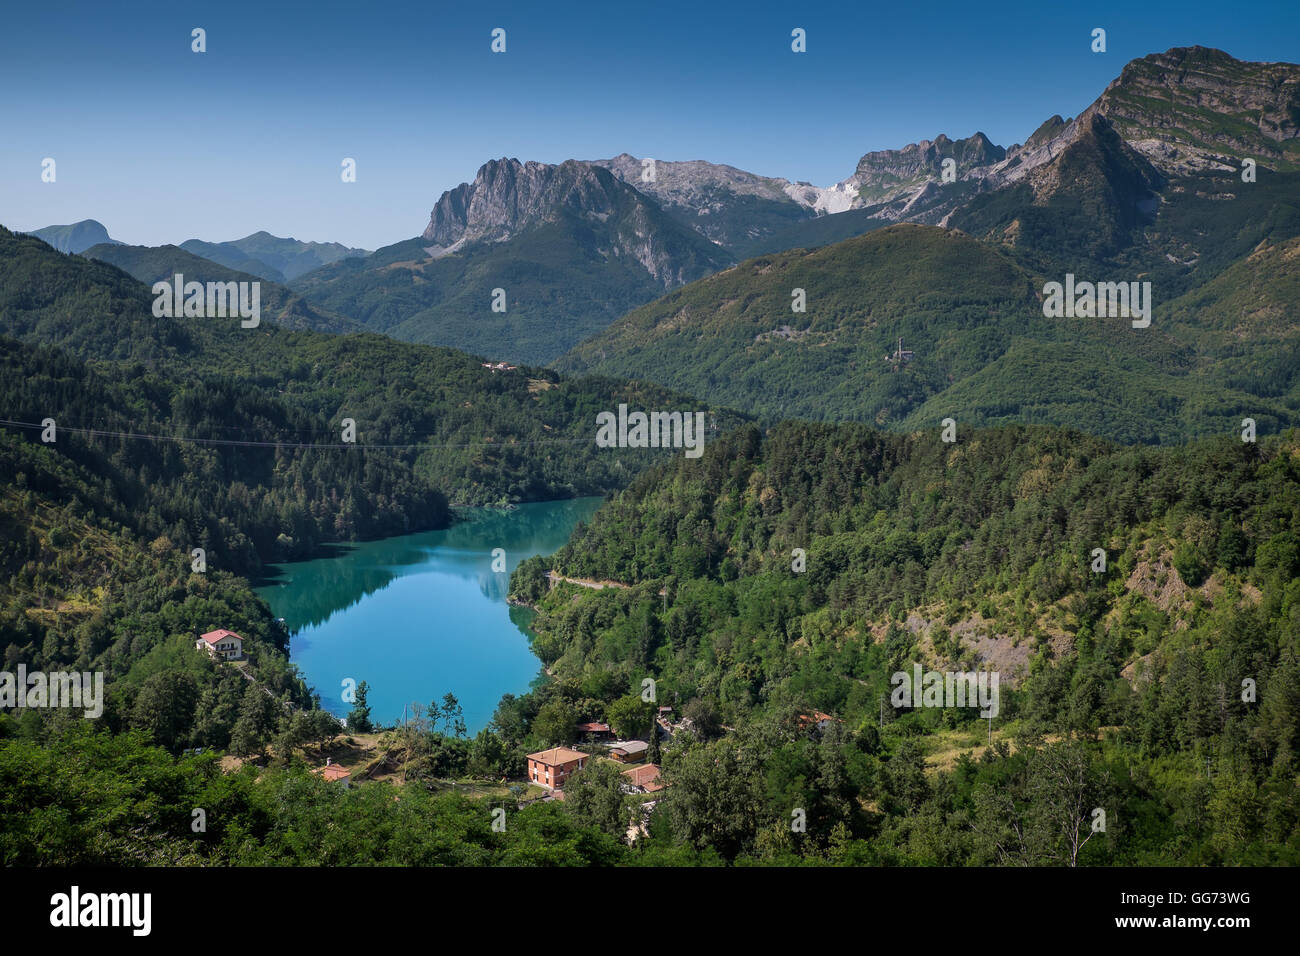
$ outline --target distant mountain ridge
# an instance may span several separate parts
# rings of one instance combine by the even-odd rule
[[[622,181],[659,202],[666,212],[721,246],[734,250],[742,249],[751,243],[817,215],[817,211],[801,198],[811,186],[806,183],[792,183],[785,179],[761,176],[731,166],[700,161],[666,161],[636,157],[623,152],[611,159],[588,161],[589,165],[608,169]]]
[[[93,219],[88,219],[70,224],[49,226],[27,233],[41,239],[60,252],[76,254],[98,244],[119,244],[117,240],[111,238],[102,223]]]
[[[370,254],[369,250],[348,247],[336,242],[311,242],[273,236],[265,231],[259,231],[241,239],[216,243],[195,239],[186,240],[177,247],[136,247],[141,248],[179,248],[218,264],[274,282],[281,283],[315,269],[347,257],[363,257]],[[27,233],[41,239],[61,252],[79,254],[97,245],[126,245],[111,237],[103,224],[92,218],[71,224],[49,226]]]
[[[345,316],[314,306],[281,284],[213,262],[173,245],[155,247],[102,244],[84,250],[83,256],[116,266],[136,279],[150,286],[157,281],[171,282],[174,275],[181,274],[187,281],[210,282],[261,281],[260,300],[264,318],[287,328],[306,329],[343,334],[363,331],[361,326]]]
[[[954,141],[943,134],[903,147],[864,154],[852,175],[826,188],[777,180],[793,200],[820,215],[865,210],[881,223],[906,221],[946,226],[956,221],[949,218],[978,195],[1025,181],[1032,181],[1039,202],[1058,184],[1051,175],[1035,174],[1041,167],[1053,165],[1069,144],[1109,126],[1130,150],[1164,178],[1237,168],[1247,155],[1268,171],[1285,172],[1300,170],[1300,64],[1242,62],[1219,50],[1192,45],[1132,60],[1087,109],[1071,120],[1057,115],[1046,120],[1024,143],[1004,148],[991,143],[982,132]],[[954,159],[956,183],[942,183],[942,161]]]
[[[192,238],[180,244],[180,248],[233,269],[251,273],[274,282],[285,282],[322,266],[350,257],[363,257],[370,254],[369,250],[348,247],[336,242],[311,242],[273,236],[263,230],[230,242],[213,243]]]
[[[473,181],[444,192],[433,208],[423,235],[380,249],[365,259],[345,259],[298,278],[291,287],[327,308],[353,317],[371,329],[407,341],[453,347],[494,359],[543,364],[602,328],[623,313],[669,290],[733,264],[731,254],[664,211],[656,202],[603,169],[574,161],[552,165],[505,158],[484,163]]]
[[[1154,276],[1169,298],[1189,293],[1264,241],[1279,242],[1294,235],[1297,212],[1292,177],[1300,175],[1300,65],[1240,62],[1221,50],[1185,46],[1133,60],[1078,117],[1048,117],[1021,143],[1000,147],[979,130],[956,140],[944,134],[899,148],[867,152],[847,178],[826,188],[701,160],[671,161],[619,154],[609,159],[542,163],[503,158],[484,163],[474,178],[440,195],[421,235],[369,254],[335,244],[304,243],[260,233],[229,243],[185,242],[180,248],[231,268],[293,287],[333,314],[348,316],[365,328],[410,341],[452,346],[497,359],[549,363],[633,308],[748,258],[841,242],[901,222],[956,229],[1004,249],[1032,274],[1115,268]],[[1257,163],[1261,180],[1243,190],[1237,177],[1245,158]]]
[[[558,369],[647,380],[774,419],[791,416],[856,421],[911,430],[951,416],[980,426],[1018,421],[1067,425],[1125,442],[1166,443],[1230,430],[1251,417],[1266,432],[1300,423],[1300,329],[1294,295],[1300,279],[1300,172],[1292,162],[1300,148],[1300,65],[1243,63],[1221,52],[1193,46],[1135,60],[1079,117],[1049,117],[1025,142],[1003,150],[979,135],[866,155],[838,193],[854,207],[794,226],[782,240],[819,232],[833,243],[765,253],[633,311],[556,362]],[[1151,327],[1138,332],[1116,317],[1076,320],[1047,319],[1041,310],[1044,285],[1071,274],[1090,281],[1150,282],[1154,303]],[[807,291],[806,313],[791,311],[791,289]],[[956,181],[942,181],[944,158],[956,160]],[[846,239],[837,219],[869,235]],[[1242,177],[1254,159],[1257,177]]]

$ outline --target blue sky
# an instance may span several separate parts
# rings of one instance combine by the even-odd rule
[[[473,4],[173,3],[10,4],[0,18],[0,223],[19,230],[95,217],[122,241],[151,245],[197,238],[220,242],[257,231],[376,248],[420,233],[440,193],[472,178],[482,162],[502,155],[548,162],[629,153],[667,160],[704,159],[827,186],[851,174],[860,154],[946,133],[955,138],[981,130],[1001,146],[1023,141],[1047,116],[1083,110],[1130,59],[1176,46],[1213,45],[1241,59],[1300,61],[1300,4],[1287,0],[1242,4],[1175,2],[960,4],[638,2]],[[357,159],[358,181],[343,185],[338,174],[344,156]],[[492,28],[507,29],[507,53],[489,52]],[[789,51],[793,27],[807,30],[808,53]],[[190,30],[206,28],[208,52],[191,53]],[[1108,52],[1090,52],[1092,28],[1107,29]],[[57,183],[40,182],[42,158],[57,160]]]

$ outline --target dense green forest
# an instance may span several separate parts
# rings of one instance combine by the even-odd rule
[[[540,603],[536,649],[563,685],[656,683],[659,702],[716,712],[714,723],[738,728],[718,740],[665,748],[664,775],[670,786],[655,816],[663,838],[732,857],[792,850],[824,854],[852,841],[862,861],[956,864],[1062,862],[1065,807],[1106,808],[1111,826],[1076,858],[1087,863],[1294,863],[1300,860],[1296,754],[1300,739],[1300,646],[1300,433],[1249,444],[1233,436],[1169,450],[1122,448],[1075,433],[1025,426],[970,432],[948,445],[934,432],[897,437],[860,427],[784,423],[766,436],[750,426],[709,447],[703,459],[648,471],[614,499],[555,556],[522,564],[512,580],[517,596]],[[917,663],[937,668],[998,670],[1004,680],[1000,713],[989,723],[969,709],[891,707],[889,677]],[[630,589],[547,588],[548,567],[570,577],[623,581]],[[809,740],[791,717],[817,709],[840,718],[820,740]],[[799,839],[775,821],[812,805],[820,822]],[[1105,549],[1106,571],[1093,571],[1093,548]],[[1258,688],[1258,698],[1242,700],[1246,678]],[[804,571],[795,571],[795,548],[806,552]]]
[[[273,281],[257,274],[237,270],[206,259],[173,245],[151,247],[101,243],[87,249],[82,253],[84,257],[114,265],[150,287],[157,281],[171,283],[176,274],[184,275],[185,281],[246,282],[260,281],[260,304],[264,315],[278,326],[338,333],[363,332],[363,327],[353,320],[310,303],[281,284],[283,280]]]
[[[0,236],[0,404],[9,423],[0,429],[0,642],[6,668],[102,670],[108,681],[104,731],[140,730],[168,752],[207,746],[253,757],[332,737],[338,728],[287,661],[288,636],[246,580],[269,562],[311,557],[327,545],[445,526],[455,504],[495,504],[605,492],[621,486],[652,459],[654,451],[595,449],[595,414],[626,402],[636,407],[699,408],[681,395],[604,380],[569,383],[554,372],[524,368],[498,372],[461,353],[395,342],[375,335],[341,336],[283,328],[271,321],[248,331],[238,321],[154,319],[148,287],[112,266],[55,252],[38,240],[2,232]],[[248,661],[239,669],[214,664],[194,649],[195,635],[221,626],[243,635]],[[7,725],[40,738],[50,731],[39,714],[26,710]],[[342,442],[342,419],[356,421],[357,445]],[[718,427],[733,427],[742,417],[717,411]],[[54,419],[54,442],[43,441],[45,419]],[[203,548],[205,568],[196,571],[191,553]]]
[[[0,863],[13,864],[962,864],[967,865],[1272,864],[1300,862],[1296,753],[1300,743],[1300,434],[1272,432],[1262,415],[1258,445],[1226,433],[1178,448],[1123,447],[1077,432],[1041,426],[960,427],[956,444],[941,442],[937,427],[908,434],[790,421],[765,430],[724,411],[701,459],[591,448],[594,413],[617,406],[692,408],[689,400],[660,389],[531,369],[491,372],[472,356],[378,338],[152,318],[146,288],[117,269],[0,233],[0,403],[15,422],[58,421],[56,443],[27,428],[0,428],[0,639],[7,666],[105,671],[109,688],[101,721],[25,709],[0,716]],[[511,581],[513,598],[536,606],[534,648],[549,670],[528,693],[503,698],[489,727],[469,739],[451,701],[379,736],[404,782],[332,786],[307,771],[343,734],[287,660],[287,635],[246,581],[264,562],[309,554],[323,545],[447,522],[452,502],[502,502],[590,492],[609,493],[607,504],[553,558],[524,561]],[[623,736],[649,735],[654,703],[686,720],[652,750],[667,787],[650,807],[605,760],[569,781],[564,802],[525,802],[523,787],[489,800],[455,782],[521,781],[528,752],[580,741],[579,723],[606,720]],[[891,674],[912,666],[1000,672],[1001,709],[991,721],[971,709],[891,706]],[[248,662],[216,665],[193,648],[194,634],[221,626],[245,636]],[[271,442],[272,447],[124,439],[115,432]],[[546,571],[628,584],[599,591],[547,580]],[[355,448],[334,447],[344,416],[367,438]],[[209,569],[193,571],[190,548],[208,549]],[[349,732],[367,730],[363,690]],[[1002,260],[984,264],[1014,278],[1021,267]],[[1106,831],[1092,833],[1093,809],[1106,811]],[[191,829],[193,809],[205,809],[207,830]],[[222,767],[223,754],[246,759],[240,771]],[[495,807],[506,809],[505,831],[492,828]],[[955,255],[984,255],[949,237]],[[819,731],[805,715],[830,714]]]
[[[339,789],[311,776],[293,747],[338,734],[304,713],[256,707],[256,696],[211,680],[212,665],[164,636],[223,598],[221,613],[245,629],[259,625],[221,586],[143,552],[174,590],[155,578],[127,588],[163,612],[121,618],[158,640],[113,688],[106,727],[28,713],[0,718],[0,766],[8,827],[0,848],[6,863],[373,863],[713,865],[732,863],[917,865],[1295,864],[1300,858],[1295,752],[1300,743],[1300,668],[1295,645],[1300,603],[1300,436],[1213,440],[1182,449],[1129,449],[1061,430],[1027,427],[974,432],[949,445],[930,435],[892,436],[863,427],[787,423],[766,434],[747,426],[710,445],[700,461],[679,459],[641,474],[551,559],[523,563],[511,583],[516,596],[539,605],[536,648],[555,676],[502,701],[490,726],[471,739],[436,711],[389,736],[410,767],[398,802],[386,782]],[[653,677],[657,699],[690,721],[656,748],[666,788],[650,814],[609,764],[597,761],[567,784],[564,804],[472,799],[448,780],[520,778],[526,752],[579,739],[578,722],[605,719],[628,736],[647,730],[651,708],[639,693]],[[1001,711],[991,723],[963,708],[893,708],[888,675],[912,665],[1002,671]],[[37,500],[38,528],[61,521],[76,545],[56,558],[67,566],[108,560],[117,538]],[[235,753],[272,753],[269,767],[222,774],[213,755],[181,755],[180,747],[205,742]],[[546,568],[631,584],[602,591],[545,583]],[[836,718],[817,732],[799,718],[817,709]],[[193,807],[206,809],[209,829],[198,835],[188,827]],[[1092,547],[1107,551],[1107,571],[1093,572]],[[1107,830],[1091,834],[1093,809],[1106,811]],[[629,847],[622,835],[640,819],[646,831]],[[491,828],[496,806],[508,811],[504,832]],[[794,548],[807,552],[803,572],[792,567]],[[1243,679],[1255,681],[1257,697],[1242,699]],[[275,647],[273,623],[264,619],[265,645]]]
[[[655,454],[630,448],[611,455],[594,446],[594,417],[625,402],[634,408],[699,409],[700,403],[665,389],[601,379],[570,380],[542,369],[488,370],[480,359],[447,349],[410,345],[372,334],[339,336],[282,328],[270,320],[253,329],[241,329],[237,320],[154,319],[149,288],[114,267],[75,256],[60,255],[38,240],[0,231],[0,333],[30,344],[52,347],[87,362],[94,374],[86,385],[103,411],[94,415],[90,398],[75,396],[75,366],[65,364],[61,386],[42,373],[26,384],[9,375],[2,387],[20,390],[6,402],[15,420],[38,421],[50,415],[65,426],[267,442],[339,444],[345,417],[356,423],[358,449],[324,449],[297,456],[325,469],[341,456],[373,446],[353,460],[376,469],[389,459],[404,479],[460,505],[492,505],[602,493],[621,486]],[[241,452],[225,474],[230,479],[247,467],[253,486],[275,459],[265,449]],[[437,526],[418,506],[407,510],[409,529]],[[724,430],[744,417],[718,410],[712,424]],[[356,538],[392,532],[390,524],[382,530],[357,531]],[[392,503],[365,502],[365,511],[382,511]],[[274,533],[293,535],[290,523],[282,520]],[[66,399],[82,403],[57,416]],[[350,487],[340,482],[337,497],[345,500]]]

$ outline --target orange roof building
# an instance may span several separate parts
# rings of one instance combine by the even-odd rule
[[[332,782],[342,782],[346,788],[350,783],[350,771],[340,765],[333,764],[331,759],[327,758],[327,764],[323,767],[317,768],[312,771],[313,773],[321,776],[326,780]]]
[[[559,790],[570,776],[585,766],[589,756],[582,752],[565,747],[556,747],[527,756],[529,781],[550,790]]]
[[[660,768],[655,764],[645,764],[640,766],[630,768],[622,772],[623,776],[627,777],[629,781],[628,786],[638,792],[653,793],[664,789],[665,785],[662,781],[660,775]]]

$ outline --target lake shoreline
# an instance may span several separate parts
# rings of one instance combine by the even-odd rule
[[[603,497],[590,496],[520,504],[511,508],[477,507],[458,509],[451,527],[352,544],[325,557],[275,566],[256,590],[277,617],[284,618],[290,635],[289,658],[328,711],[344,717],[354,704],[346,690],[366,680],[373,722],[390,726],[413,700],[422,704],[453,692],[461,701],[473,733],[487,725],[504,695],[527,693],[538,679],[550,676],[533,648],[536,635],[530,625],[537,608],[508,594],[512,570],[529,557],[552,554],[568,541],[574,528],[601,507]]]

